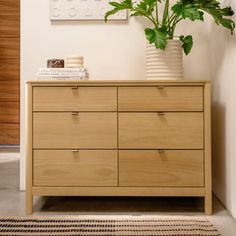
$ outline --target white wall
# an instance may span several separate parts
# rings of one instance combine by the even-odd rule
[[[58,57],[62,58],[69,54],[82,54],[85,58],[85,63],[90,73],[90,79],[145,79],[145,39],[143,31],[143,27],[140,21],[132,19],[127,22],[106,24],[102,22],[75,22],[51,23],[49,19],[49,0],[21,0],[21,84],[21,166],[21,189],[25,189],[25,148],[26,140],[25,131],[26,127],[25,106],[26,96],[25,81],[35,79],[38,68],[46,66],[46,59]],[[184,23],[180,28],[182,33],[193,33],[195,41],[193,50],[190,56],[184,58],[185,76],[186,79],[210,79],[209,62],[209,23],[201,24]]]
[[[210,28],[211,39],[210,42],[210,48],[211,56],[210,60],[211,76],[213,88],[213,114],[212,118],[213,124],[212,123],[213,137],[213,186],[214,192],[236,219],[236,76],[236,37],[231,35],[224,29],[218,27],[212,24]],[[229,1],[224,0],[224,4],[230,4],[236,12],[236,4],[235,0]],[[236,20],[235,15],[232,19]]]

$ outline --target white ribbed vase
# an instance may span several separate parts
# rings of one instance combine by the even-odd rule
[[[165,80],[176,79],[174,80],[183,79],[183,59],[182,46],[181,41],[177,40],[168,40],[168,42],[165,50],[157,49],[154,44],[149,44],[147,41],[146,56],[146,78],[150,80],[154,79]]]

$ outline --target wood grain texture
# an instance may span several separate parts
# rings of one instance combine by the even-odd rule
[[[19,125],[19,121],[20,81],[19,71],[20,43],[20,0],[0,0],[0,123],[4,123],[1,126],[1,138],[0,145],[19,144]]]
[[[211,81],[205,80],[154,80],[124,80],[102,80],[90,79],[92,80],[71,81],[63,80],[59,81],[39,80],[33,80],[27,81],[27,83],[32,85],[33,86],[99,86],[97,87],[106,86],[139,86],[145,86],[143,87],[152,86],[164,85],[169,86],[204,86],[205,83],[209,83]]]
[[[20,79],[20,60],[18,59],[2,59],[4,58],[0,59],[0,81],[4,80],[7,81],[11,80],[15,80],[19,81]]]
[[[35,150],[33,155],[34,169],[34,186],[117,186],[117,151],[109,150],[79,150],[78,152],[74,152],[70,150]]]
[[[18,59],[20,55],[20,43],[19,38],[1,38],[0,43],[0,58],[14,58]]]
[[[33,98],[34,102],[33,107],[34,111],[117,111],[117,92],[116,87],[75,87],[35,87],[33,90]]]
[[[27,128],[26,147],[26,214],[32,214],[33,206],[33,195],[32,191],[33,181],[33,159],[32,155],[33,150],[32,131],[32,86],[30,85],[27,86],[28,91],[27,104],[27,116],[26,120]]]
[[[4,145],[8,145],[12,144],[17,145],[19,144],[19,124],[0,124],[0,144]]]
[[[0,11],[0,38],[10,38],[14,37],[15,38],[19,38],[20,36],[20,17],[19,12],[12,12],[14,11],[5,12],[5,14],[2,13],[2,8]],[[1,4],[0,6],[1,9]],[[21,9],[16,9],[19,10]],[[1,0],[0,2],[1,3]]]
[[[136,186],[181,187],[204,187],[204,154],[203,150],[164,150],[160,151],[154,150],[119,150],[119,186]]]
[[[20,86],[20,82],[19,80],[13,81],[6,81],[0,80],[0,102],[19,102],[20,100],[20,91],[19,93]]]
[[[211,86],[209,83],[205,85],[204,96],[204,104],[205,108],[204,119],[204,126],[205,144],[204,142],[205,150],[205,213],[209,215],[213,214],[212,213],[212,164],[211,143]]]
[[[33,113],[33,147],[37,148],[99,148],[110,149],[117,148],[117,114],[113,112],[104,113],[94,112],[96,113],[86,112],[80,112],[74,115],[70,112],[66,112],[46,113],[43,112],[39,113]]]
[[[119,148],[132,149],[203,149],[203,112],[187,112],[169,113],[159,114],[155,112],[147,113],[139,113],[135,112],[131,113],[119,113]]]
[[[204,188],[198,187],[181,188],[175,187],[177,188],[169,187],[33,187],[32,189],[33,195],[40,196],[97,196],[193,196],[197,196],[201,197],[204,196]]]
[[[18,14],[19,16],[20,4],[20,0],[0,0],[0,7],[1,11],[0,12],[0,16],[5,15],[10,15],[8,14],[16,15]]]
[[[20,102],[0,102],[0,123],[9,124],[13,123],[12,124],[16,123],[19,124],[20,120],[19,103]]]
[[[183,86],[154,86],[152,87],[125,87],[119,88],[118,92],[119,108],[120,111],[203,111],[203,87]]]
[[[28,117],[28,136],[27,175],[27,214],[32,212],[33,195],[46,196],[198,196],[205,197],[205,214],[211,214],[211,162],[210,141],[210,85],[209,81],[192,81],[188,80],[174,81],[119,81],[115,80],[103,81],[88,80],[90,81],[28,81],[29,88]],[[159,86],[177,87],[181,93],[168,89],[169,102],[164,106],[165,100],[161,96],[155,101],[163,106],[160,110],[151,111],[158,108],[155,104],[148,104],[150,110],[146,110],[141,98],[139,105],[135,104],[132,99],[136,100],[137,95],[133,96],[133,92],[127,93],[131,87],[135,92],[137,88],[150,89]],[[132,100],[128,105],[130,110],[119,111],[117,106],[109,106],[115,101],[118,106],[120,101],[114,100],[113,94],[108,101],[98,96],[100,88],[105,90],[111,88],[117,90],[127,89],[125,94],[126,98]],[[72,109],[76,106],[78,101],[71,107],[69,101],[72,97],[72,104],[74,98],[71,94],[58,92],[62,97],[57,96],[57,91],[52,91],[53,97],[48,91],[52,90],[68,91],[66,87],[72,87],[79,86],[78,93],[82,88],[97,91],[96,94],[84,92],[82,106],[85,111],[67,110],[60,111],[59,109]],[[115,167],[107,168],[116,171],[115,186],[106,185],[107,181],[100,181],[98,176],[106,174],[106,171],[97,172],[92,170],[105,168],[111,164],[111,160]],[[95,153],[91,156],[75,159],[71,155],[71,150],[80,148],[79,154],[82,152]],[[32,111],[32,87],[40,93],[34,97],[35,104],[40,104],[42,110]],[[105,159],[103,155],[98,157],[96,153],[109,151],[116,153],[115,157]],[[33,168],[38,177],[34,179],[37,186],[32,186],[33,176]],[[32,164],[32,152],[33,147],[35,154],[36,166]],[[47,98],[43,97],[45,87],[51,87],[46,92]],[[191,89],[194,99],[187,99]],[[94,104],[97,100],[102,102],[102,106]],[[145,109],[140,111],[132,110],[134,104],[136,109]],[[83,168],[80,169],[79,161],[83,162]],[[165,149],[163,153],[158,153],[158,149]],[[46,99],[51,99],[49,108]],[[54,110],[54,102],[59,110]],[[189,93],[185,89],[190,87]],[[121,98],[126,105],[125,98]],[[61,104],[57,104],[59,98]]]

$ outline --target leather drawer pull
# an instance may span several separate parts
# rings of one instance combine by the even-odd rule
[[[156,87],[161,90],[165,88],[165,86],[164,85],[160,85]]]
[[[164,116],[166,114],[163,112],[158,112],[156,113],[160,116]]]
[[[73,85],[72,90],[76,90],[80,87],[78,86],[74,86]]]
[[[159,154],[165,153],[164,152],[164,150],[160,149],[158,150],[157,150]]]
[[[79,112],[72,112],[72,116],[78,116],[79,114]]]
[[[79,153],[79,150],[72,150],[72,153]]]

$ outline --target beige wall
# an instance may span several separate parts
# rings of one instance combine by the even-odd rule
[[[143,21],[131,19],[129,22],[113,23],[105,24],[102,22],[65,22],[52,24],[49,20],[49,8],[48,0],[21,0],[21,19],[22,23],[21,40],[21,113],[21,189],[25,189],[25,127],[26,123],[25,110],[25,102],[26,98],[25,85],[25,81],[34,79],[38,68],[46,66],[46,59],[56,57],[62,58],[71,53],[82,54],[85,58],[85,63],[90,73],[91,79],[145,79],[145,39],[143,33]],[[214,25],[212,21],[206,20],[204,25],[200,23],[194,25],[190,22],[182,24],[180,32],[189,33],[193,33],[195,42],[193,51],[190,56],[184,58],[185,79],[212,79],[213,86],[213,175],[214,191],[236,218],[236,148],[236,80],[234,76],[236,70],[236,40],[223,30]],[[224,1],[231,4],[236,10],[236,1]]]
[[[235,34],[233,37],[223,29],[211,24],[210,31],[211,36],[210,41],[210,62],[211,76],[213,87],[213,118],[212,116],[213,124],[212,126],[213,130],[213,186],[214,192],[217,196],[225,205],[236,219],[236,39]],[[232,0],[233,1],[223,1],[224,3],[229,4],[236,10],[236,2]]]

